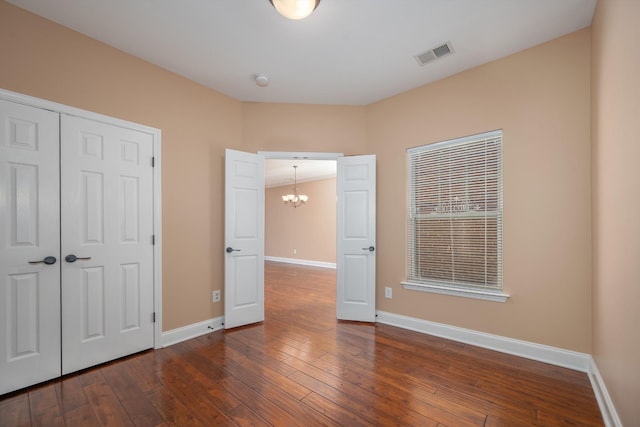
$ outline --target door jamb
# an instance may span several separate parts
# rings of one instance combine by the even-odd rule
[[[257,154],[262,155],[266,159],[278,159],[287,160],[291,159],[310,160],[337,160],[337,158],[344,156],[344,153],[311,152],[288,152],[266,151],[258,151]]]

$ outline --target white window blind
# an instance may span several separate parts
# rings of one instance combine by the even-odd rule
[[[502,291],[502,216],[503,203],[502,152],[502,130],[408,149],[409,174],[408,247],[408,282],[436,286],[491,290]]]

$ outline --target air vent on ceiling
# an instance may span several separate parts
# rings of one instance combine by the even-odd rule
[[[421,66],[426,64],[432,61],[448,55],[454,52],[450,42],[445,43],[425,52],[414,57]]]

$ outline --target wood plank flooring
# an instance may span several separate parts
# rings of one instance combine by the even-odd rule
[[[18,392],[0,397],[0,426],[6,426],[345,426],[602,426],[603,422],[586,374],[380,324],[362,324],[335,321],[335,270],[267,262],[266,267],[266,319],[264,323],[226,332],[219,331],[160,350],[145,352]]]

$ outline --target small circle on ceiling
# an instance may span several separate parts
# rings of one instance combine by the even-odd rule
[[[269,84],[270,83],[269,78],[267,75],[261,74],[259,74],[255,76],[255,81],[258,86],[263,87],[267,87]]]

